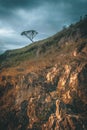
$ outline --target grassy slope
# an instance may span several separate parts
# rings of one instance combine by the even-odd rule
[[[47,56],[48,57],[50,57],[50,53],[52,57],[53,54],[54,56],[56,51],[56,54],[67,52],[71,52],[71,50],[75,48],[76,45],[72,46],[72,43],[78,42],[78,38],[80,41],[80,37],[79,39],[80,36],[82,40],[82,37],[87,36],[87,19],[84,20],[79,22],[78,22],[74,25],[72,25],[69,27],[59,32],[55,35],[51,37],[41,41],[36,42],[25,47],[20,49],[13,50],[7,51],[3,54],[0,57],[0,64],[3,66],[7,66],[5,67],[12,66],[16,66],[20,64],[24,61],[33,60],[38,60],[38,57],[42,59]],[[70,42],[71,44],[66,45],[65,43],[69,42],[68,43]]]

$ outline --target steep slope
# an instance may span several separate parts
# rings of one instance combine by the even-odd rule
[[[24,48],[5,52],[4,54],[0,56],[0,130],[87,130],[87,19],[85,19],[65,29],[53,36],[49,38],[42,41],[37,42],[28,46]]]
[[[41,56],[48,55],[48,53],[51,53],[56,50],[56,53],[62,49],[60,48],[64,46],[62,45],[68,44],[70,41],[70,43],[75,42],[77,42],[79,38],[82,38],[87,36],[87,23],[86,25],[87,19],[86,19],[80,22],[77,22],[74,26],[73,24],[69,27],[64,29],[60,32],[53,36],[47,39],[37,42],[34,43],[21,49],[11,50],[12,51],[7,51],[3,54],[0,57],[0,62],[4,62],[6,64],[8,63],[10,67],[13,63],[13,65],[18,64],[20,64],[20,62],[34,58],[36,59],[38,56],[40,59],[41,54],[43,55]]]

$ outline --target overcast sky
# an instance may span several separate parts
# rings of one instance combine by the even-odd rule
[[[39,40],[45,38],[46,38],[56,33],[61,30],[64,25],[68,26],[69,25],[74,22],[78,20],[81,15],[84,16],[86,13],[87,15],[87,0],[0,0],[0,53],[3,51],[10,49],[14,49],[17,48],[22,47],[31,43],[26,37],[20,35],[21,32],[26,30],[30,30],[32,29],[38,31],[39,34],[35,37],[35,40]]]

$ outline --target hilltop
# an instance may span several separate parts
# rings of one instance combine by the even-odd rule
[[[82,20],[65,28],[53,36],[43,40],[36,42],[25,47],[20,49],[6,51],[4,54],[0,55],[0,130],[86,130],[87,128],[87,70],[87,18]]]
[[[53,36],[44,40],[36,42],[25,47],[20,49],[13,50],[9,50],[5,52],[5,53],[0,56],[0,62],[7,64],[8,62],[9,66],[17,64],[19,64],[24,61],[33,59],[39,57],[39,59],[42,55],[42,57],[54,54],[55,52],[56,50],[56,53],[62,53],[59,51],[65,52],[67,47],[68,54],[69,52],[69,46],[70,46],[69,42],[71,43],[75,42],[74,47],[78,42],[78,40],[83,39],[81,38],[85,39],[87,35],[86,32],[87,34],[87,23],[86,25],[87,19],[85,19],[81,21],[76,23],[77,24],[71,24],[69,27],[65,28],[64,29]],[[69,45],[66,45],[67,44]],[[54,53],[53,52],[54,50]]]

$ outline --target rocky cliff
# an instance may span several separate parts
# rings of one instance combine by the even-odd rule
[[[22,49],[17,50],[9,51],[0,56],[0,130],[87,130],[87,19],[85,19],[63,30],[52,37],[42,41],[33,44]]]

